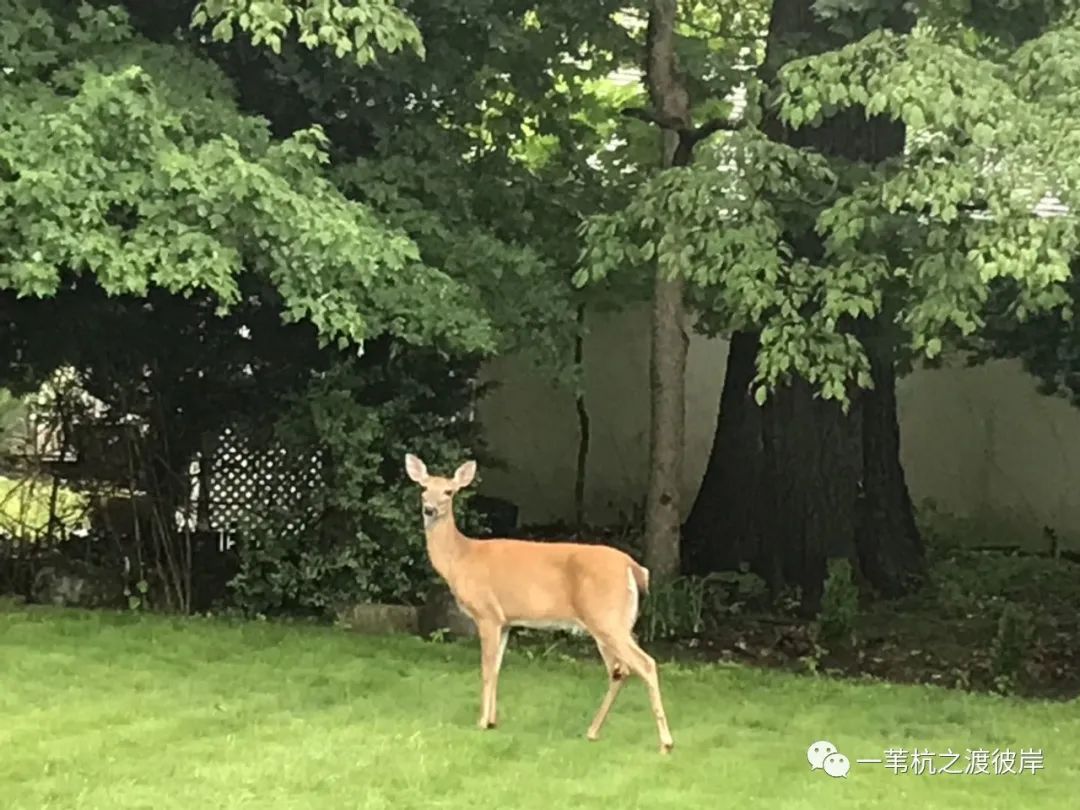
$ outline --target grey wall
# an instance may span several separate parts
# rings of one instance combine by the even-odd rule
[[[1033,380],[1013,362],[998,362],[980,368],[919,371],[901,380],[898,389],[903,461],[915,501],[933,497],[940,507],[967,520],[967,530],[988,542],[1040,541],[1043,525],[1054,527],[1065,544],[1080,548],[1080,411],[1063,401],[1038,395]],[[515,500],[525,522],[554,521],[572,517],[578,427],[572,397],[538,377],[526,361],[510,357],[497,360],[485,372],[501,384],[479,409],[492,449],[508,462],[508,470],[481,470],[483,491]],[[648,314],[641,310],[593,319],[585,350],[587,402],[591,416],[592,434],[586,494],[589,521],[612,522],[631,512],[643,496],[647,477],[648,420]],[[686,457],[683,480],[686,510],[703,476],[715,425],[727,351],[726,342],[694,336],[690,345],[687,380]]]

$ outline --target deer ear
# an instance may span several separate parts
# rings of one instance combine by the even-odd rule
[[[405,469],[408,476],[412,481],[422,485],[428,480],[428,473],[425,464],[417,456],[410,454],[406,454],[405,459]]]
[[[468,486],[474,479],[477,468],[476,461],[470,460],[459,466],[454,475],[454,483],[459,489]]]

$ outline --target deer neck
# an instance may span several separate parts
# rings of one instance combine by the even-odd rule
[[[435,570],[445,581],[449,579],[456,564],[467,554],[469,547],[469,540],[457,529],[452,510],[445,516],[437,519],[425,528],[427,552]]]

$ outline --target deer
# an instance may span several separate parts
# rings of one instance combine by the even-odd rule
[[[446,584],[463,612],[475,623],[480,643],[482,684],[479,727],[492,730],[497,724],[497,690],[498,680],[511,628],[520,627],[588,633],[595,642],[608,674],[608,688],[585,737],[596,742],[602,727],[627,677],[637,674],[646,685],[659,736],[661,754],[670,753],[674,744],[663,705],[656,662],[638,644],[633,633],[642,594],[649,593],[649,571],[626,553],[608,545],[496,538],[476,540],[459,532],[454,518],[454,496],[473,482],[478,466],[472,459],[461,464],[450,478],[431,475],[420,458],[410,453],[404,457],[407,476],[422,488],[421,508],[427,553],[435,571]]]

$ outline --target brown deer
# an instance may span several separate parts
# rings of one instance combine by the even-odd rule
[[[659,735],[661,753],[668,753],[674,745],[663,707],[656,662],[636,644],[632,631],[638,615],[640,593],[648,591],[649,571],[623,552],[609,546],[559,542],[542,542],[507,539],[476,540],[463,535],[456,527],[453,508],[454,495],[473,481],[477,467],[474,461],[463,462],[451,478],[431,476],[422,460],[408,453],[404,462],[408,477],[422,487],[422,513],[428,554],[435,570],[447,583],[460,607],[476,624],[481,645],[482,693],[479,727],[495,728],[497,681],[511,626],[586,631],[594,638],[609,674],[609,687],[587,732],[587,738],[595,741],[627,675],[638,674],[646,684]]]

